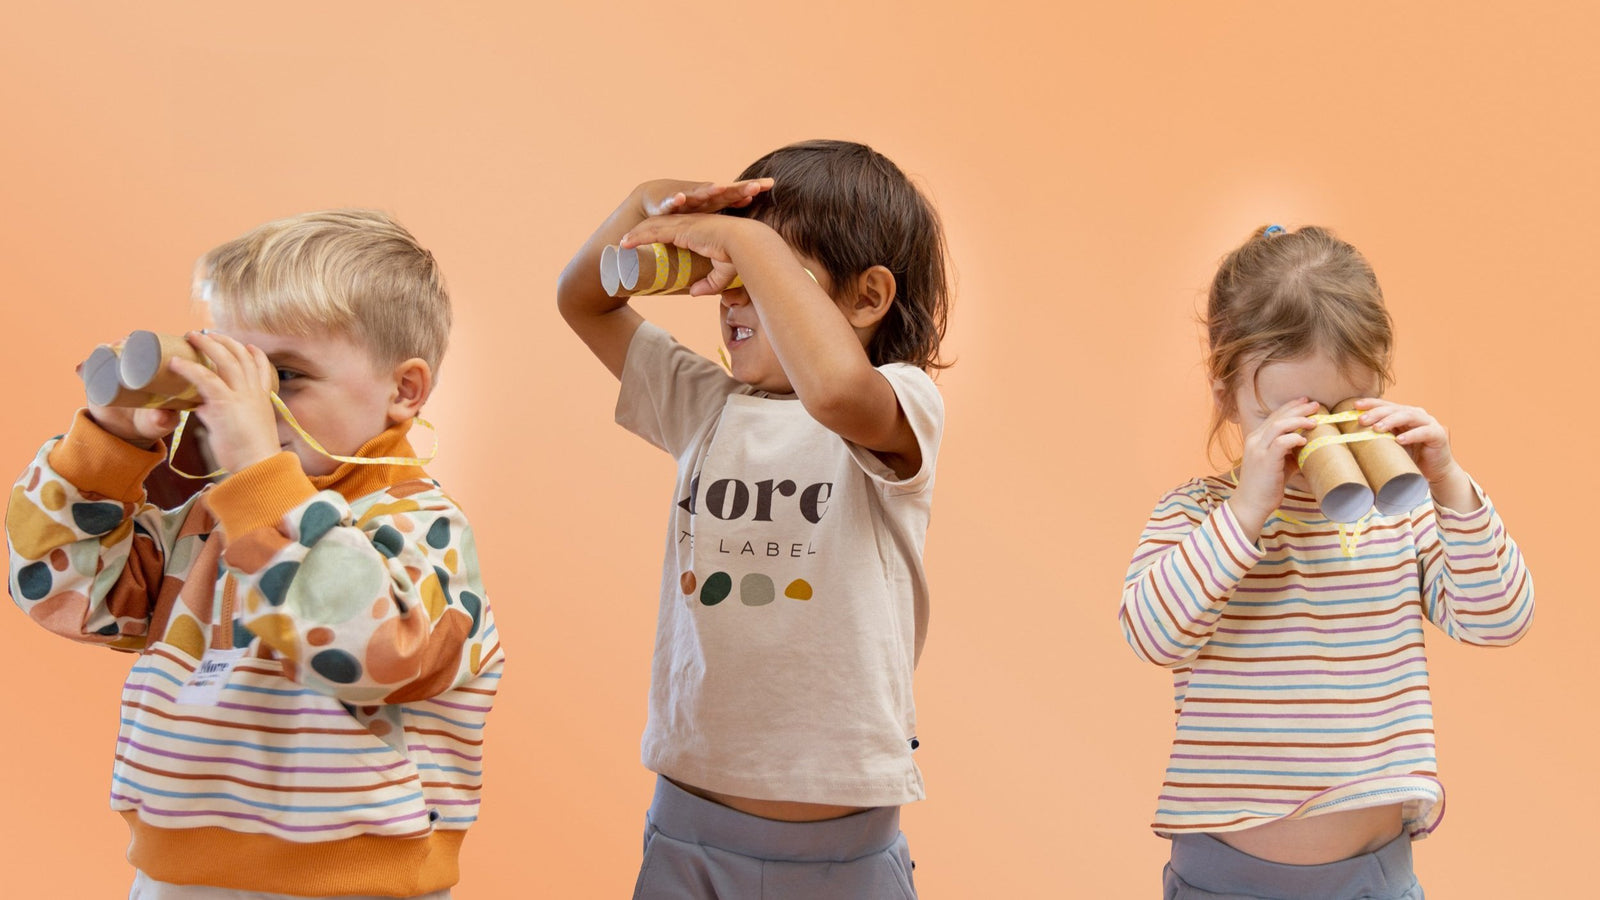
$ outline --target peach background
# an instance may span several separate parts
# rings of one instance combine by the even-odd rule
[[[652,777],[638,765],[669,459],[610,423],[614,385],[554,313],[554,277],[578,243],[637,180],[657,176],[726,178],[769,148],[812,135],[866,140],[922,179],[943,213],[960,282],[947,348],[960,362],[941,378],[950,415],[927,559],[935,595],[931,637],[917,681],[929,799],[904,813],[923,897],[1153,897],[1167,845],[1146,831],[1170,736],[1168,675],[1129,654],[1114,620],[1122,568],[1154,498],[1204,467],[1206,403],[1194,315],[1216,260],[1262,222],[1330,224],[1370,255],[1399,324],[1398,396],[1427,406],[1453,428],[1458,456],[1494,495],[1536,574],[1542,607],[1532,636],[1509,652],[1476,651],[1429,632],[1448,817],[1417,855],[1431,897],[1557,894],[1587,879],[1594,727],[1582,655],[1599,623],[1577,523],[1596,427],[1581,399],[1596,327],[1597,12],[1591,4],[1412,4],[1118,3],[1080,10],[1053,3],[759,4],[723,0],[675,7],[624,2],[556,12],[551,4],[297,3],[7,4],[0,40],[0,254],[9,407],[0,460],[19,471],[42,439],[63,429],[80,393],[71,368],[95,342],[141,327],[178,330],[197,322],[186,300],[190,263],[207,248],[273,216],[344,204],[395,211],[443,261],[459,320],[432,415],[443,430],[444,453],[432,468],[472,514],[511,665],[490,729],[487,806],[469,842],[458,897],[627,896]],[[8,612],[0,616],[7,816],[0,819],[5,896],[118,896],[127,886],[123,826],[105,808],[118,688],[130,658],[69,645]],[[711,302],[651,299],[641,309],[696,347],[715,352]]]

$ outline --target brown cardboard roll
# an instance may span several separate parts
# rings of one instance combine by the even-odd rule
[[[209,366],[210,362],[192,348],[183,337],[136,330],[126,340],[115,345],[97,347],[83,365],[82,370],[88,400],[96,405],[179,410],[191,410],[201,405],[200,395],[193,385],[169,369],[168,362],[177,356]],[[275,369],[271,374],[270,390],[275,393],[280,386]]]
[[[1428,484],[1408,452],[1394,440],[1386,437],[1346,444],[1375,496],[1375,506],[1381,515],[1396,515],[1410,511],[1423,501],[1429,494]],[[1345,434],[1371,430],[1357,421],[1337,423],[1339,428]],[[1335,413],[1354,410],[1355,399],[1349,399],[1335,406]]]
[[[179,402],[191,402],[191,407],[198,404],[199,394],[192,385],[167,366],[172,358],[181,358],[208,366],[204,357],[181,336],[168,335],[147,331],[135,331],[129,335],[122,348],[120,372],[123,386],[170,398]]]
[[[1373,493],[1347,444],[1331,443],[1316,449],[1301,462],[1300,466],[1323,513],[1329,520],[1341,523],[1353,523],[1359,521],[1373,506]],[[1309,445],[1321,438],[1337,436],[1341,433],[1333,424],[1323,424],[1305,433]],[[1317,414],[1326,414],[1327,410],[1319,405]]]
[[[714,261],[692,251],[664,243],[654,243],[632,248],[623,248],[609,245],[601,250],[601,280],[609,295],[617,297],[626,296],[685,294],[693,284],[711,273]],[[743,284],[736,276],[728,287],[739,287]]]
[[[103,344],[98,346],[83,363],[80,372],[84,383],[86,400],[91,405],[111,407],[150,407],[162,398],[148,392],[128,388],[120,381],[120,360],[117,346]]]

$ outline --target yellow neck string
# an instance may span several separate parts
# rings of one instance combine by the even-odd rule
[[[434,436],[434,447],[426,457],[357,457],[337,455],[328,451],[300,425],[285,403],[276,393],[268,393],[273,405],[286,422],[305,443],[317,453],[340,462],[362,465],[398,465],[421,466],[437,458],[439,446],[438,431],[432,423],[420,416],[415,417],[415,421],[431,430]],[[180,420],[173,434],[168,456],[168,464],[172,471],[182,477],[193,480],[206,480],[227,473],[227,469],[220,469],[204,475],[196,475],[182,471],[177,464],[177,454],[191,411],[185,410],[180,415]]]

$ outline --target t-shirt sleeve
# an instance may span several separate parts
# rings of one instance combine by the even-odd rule
[[[614,420],[623,427],[676,457],[682,453],[702,426],[722,409],[728,396],[738,391],[740,384],[714,363],[679,343],[658,326],[645,321],[636,331],[630,343],[623,370]]]
[[[852,456],[878,487],[888,493],[913,493],[925,490],[932,486],[944,423],[944,407],[941,395],[933,381],[922,369],[903,363],[893,363],[877,368],[891,386],[913,430],[921,457],[919,470],[902,479],[870,449],[854,444],[848,444]]]

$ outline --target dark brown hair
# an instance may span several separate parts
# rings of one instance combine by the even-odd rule
[[[1391,382],[1392,323],[1374,272],[1360,252],[1322,227],[1306,226],[1290,233],[1277,226],[1264,226],[1223,260],[1210,288],[1205,321],[1209,346],[1208,369],[1211,379],[1226,386],[1212,423],[1211,440],[1214,446],[1225,422],[1235,413],[1233,398],[1243,371],[1321,351],[1347,370],[1367,370],[1379,376],[1381,390]]]
[[[794,249],[821,262],[837,292],[874,265],[882,265],[893,274],[897,292],[866,351],[874,366],[900,361],[926,370],[944,368],[938,349],[945,332],[950,296],[942,226],[930,203],[893,162],[864,144],[829,140],[813,140],[788,145],[759,158],[741,173],[738,179],[773,178],[774,188],[757,196],[749,206],[724,212],[761,221],[775,228]]]

